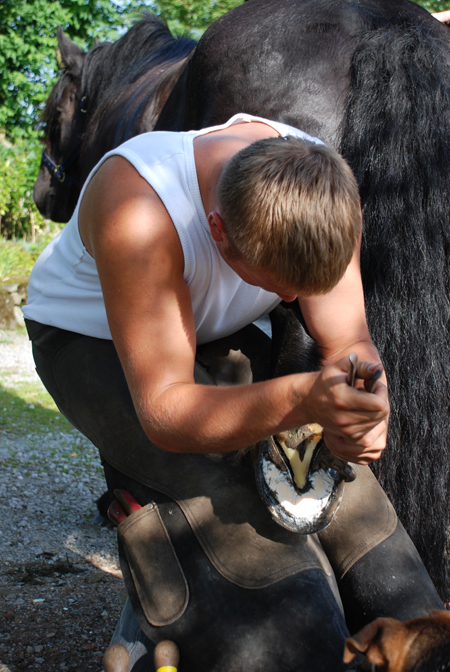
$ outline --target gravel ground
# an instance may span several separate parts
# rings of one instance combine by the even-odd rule
[[[102,656],[114,631],[125,597],[118,561],[115,531],[94,522],[96,511],[95,501],[106,488],[96,449],[55,411],[47,411],[49,427],[36,427],[26,414],[35,404],[26,405],[12,393],[21,385],[40,386],[31,355],[31,348],[25,333],[0,330],[0,388],[9,395],[0,410],[0,672],[13,672],[17,670],[42,670],[48,672],[71,669],[101,671]]]

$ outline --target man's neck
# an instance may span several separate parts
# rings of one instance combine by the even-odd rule
[[[206,214],[217,209],[217,187],[221,173],[225,164],[233,155],[259,139],[278,136],[280,134],[275,129],[262,122],[242,122],[223,129],[199,136],[194,139],[194,153],[200,193]]]

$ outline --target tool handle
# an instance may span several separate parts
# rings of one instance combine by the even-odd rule
[[[349,356],[350,366],[350,370],[347,376],[346,383],[351,387],[353,387],[355,382],[358,362],[358,357],[356,353],[351,353]],[[367,391],[371,392],[373,387],[375,383],[382,375],[384,369],[378,369],[367,383]]]
[[[129,666],[129,654],[127,648],[121,644],[116,644],[109,646],[105,653],[103,659],[104,672],[128,672]]]
[[[163,640],[156,645],[154,652],[154,663],[156,672],[177,672],[180,656],[178,647],[172,640]]]
[[[123,509],[117,500],[113,500],[113,501],[108,508],[107,513],[108,518],[117,526],[126,519],[127,516]]]
[[[125,512],[127,516],[130,515],[135,511],[140,510],[141,506],[131,494],[125,490],[121,489],[114,489],[114,495],[117,499]]]
[[[354,385],[356,374],[356,369],[358,362],[358,358],[357,354],[353,353],[352,352],[349,356],[350,366],[350,370],[347,376],[346,383],[351,387],[355,386]]]

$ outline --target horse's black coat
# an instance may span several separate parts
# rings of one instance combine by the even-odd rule
[[[338,148],[350,162],[360,186],[364,218],[362,271],[370,330],[383,359],[390,383],[392,412],[388,448],[375,468],[443,596],[448,598],[448,494],[450,486],[449,388],[450,360],[448,345],[450,228],[448,223],[450,134],[450,42],[446,29],[420,7],[406,0],[250,0],[215,22],[203,36],[178,82],[182,64],[164,94],[174,87],[158,120],[155,129],[183,130],[221,123],[240,110],[286,122],[318,136]],[[104,136],[118,142],[145,129],[136,122],[135,105],[145,88],[145,78],[136,77],[129,103],[125,89],[128,74],[122,69],[123,80],[116,76],[110,92],[117,106],[110,125],[99,108],[95,114],[98,132],[90,131],[85,137],[105,151]],[[100,58],[100,46],[88,58]],[[85,77],[91,76],[84,64]]]
[[[276,377],[310,371],[317,371],[320,365],[321,358],[317,348],[317,342],[309,336],[297,301],[288,304],[283,301],[270,314],[272,333],[271,376]]]

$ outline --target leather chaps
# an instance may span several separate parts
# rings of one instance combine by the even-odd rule
[[[277,672],[281,670],[309,672],[346,670],[342,660],[344,638],[378,616],[389,616],[405,620],[444,608],[414,547],[398,521],[390,502],[367,467],[356,467],[356,481],[346,484],[342,503],[332,523],[318,535],[299,536],[276,525],[257,495],[251,461],[211,460],[202,455],[164,452],[150,442],[139,424],[113,342],[83,336],[27,321],[38,373],[63,414],[100,449],[109,491],[119,487],[130,491],[143,507],[125,520],[118,528],[121,565],[130,598],[112,641],[124,643],[130,651],[132,672],[152,671],[151,650],[158,641],[171,638],[180,646],[182,672]],[[225,385],[248,383],[266,378],[270,357],[270,341],[252,324],[234,335],[198,348],[195,376],[197,383]]]

